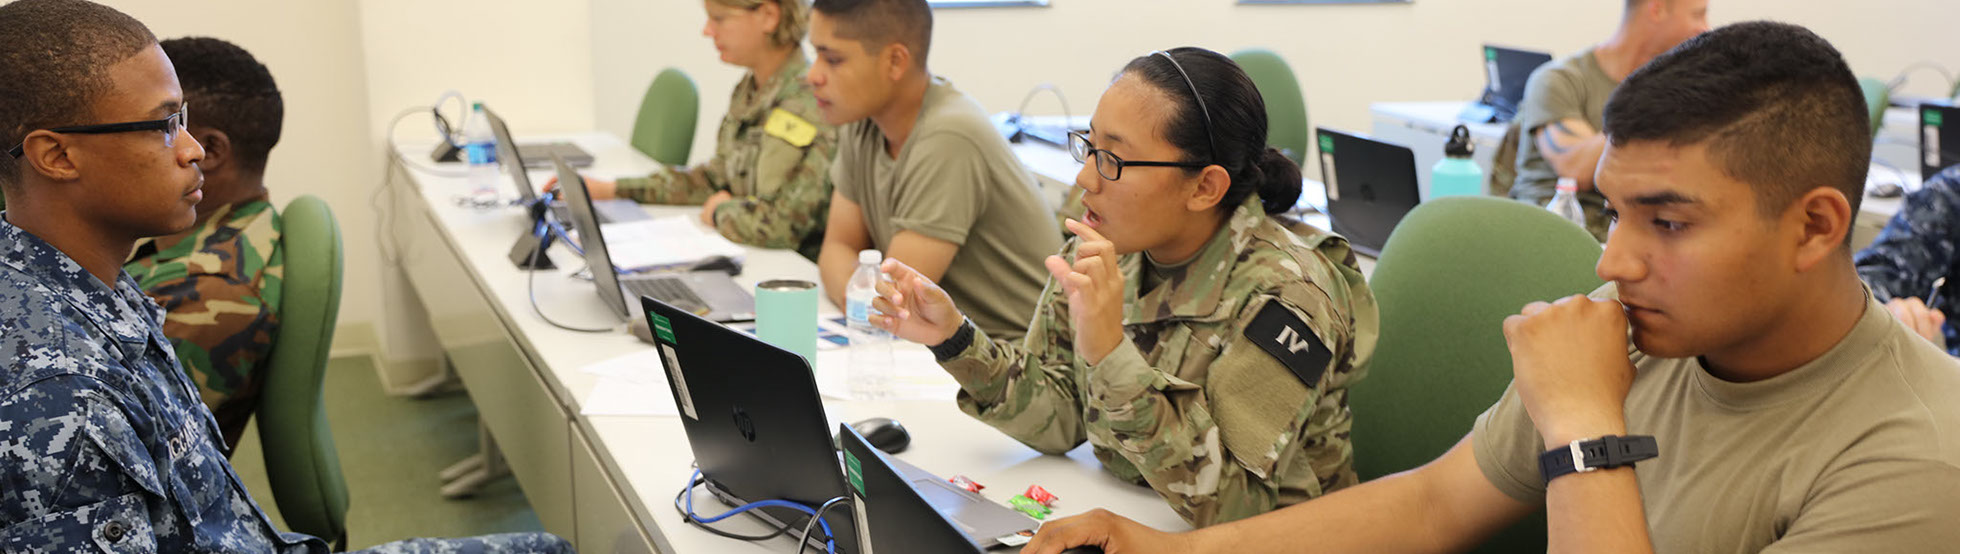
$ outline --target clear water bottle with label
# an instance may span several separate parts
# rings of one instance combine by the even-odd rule
[[[1583,228],[1587,227],[1586,216],[1582,207],[1577,198],[1577,180],[1570,178],[1560,178],[1557,183],[1555,195],[1546,207],[1551,212],[1573,222]]]
[[[492,194],[496,189],[499,171],[496,150],[495,137],[491,130],[481,102],[475,102],[464,126],[465,142],[463,146],[463,153],[468,166],[468,178],[474,194]]]
[[[891,336],[871,323],[868,316],[875,312],[871,303],[878,295],[875,287],[882,277],[879,267],[883,255],[877,250],[866,249],[859,253],[859,264],[846,285],[846,312],[850,343],[849,356],[850,365],[847,371],[847,383],[854,400],[879,400],[890,396],[893,357]]]

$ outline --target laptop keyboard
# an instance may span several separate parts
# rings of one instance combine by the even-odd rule
[[[678,277],[664,277],[647,279],[627,279],[622,281],[622,286],[636,299],[641,296],[647,296],[684,309],[692,308],[699,310],[709,308],[708,304]]]

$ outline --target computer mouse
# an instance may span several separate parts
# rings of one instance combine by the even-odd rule
[[[714,255],[703,259],[695,263],[690,269],[694,271],[721,271],[733,275],[739,275],[742,270],[742,265],[731,257],[720,255]]]
[[[1867,194],[1876,198],[1892,198],[1902,196],[1904,192],[1903,188],[1898,184],[1887,182],[1889,183],[1879,183],[1871,187]]]
[[[1101,547],[1092,545],[1086,545],[1082,546],[1072,547],[1063,551],[1063,554],[1103,554],[1104,550]]]
[[[894,454],[904,451],[909,445],[910,441],[909,432],[898,422],[890,418],[876,417],[853,423],[852,428],[866,439],[869,444],[884,452]]]

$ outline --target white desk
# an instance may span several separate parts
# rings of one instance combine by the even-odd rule
[[[1442,147],[1453,127],[1461,123],[1457,116],[1469,102],[1459,101],[1389,102],[1371,104],[1374,138],[1410,147],[1415,155],[1421,199],[1429,199],[1429,169],[1441,157]],[[1918,129],[1915,110],[1904,108],[1888,108],[1874,146],[1874,161],[1868,179],[1869,186],[1880,183],[1903,184],[1905,191],[1917,190],[1919,186],[1917,153]],[[1870,243],[1889,218],[1898,211],[1901,199],[1866,196],[1852,228],[1853,245],[1861,247]],[[1475,145],[1474,159],[1488,176],[1492,166],[1492,158],[1506,129],[1505,124],[1465,124],[1470,128]]]
[[[1491,173],[1494,157],[1500,146],[1507,127],[1505,124],[1467,123],[1459,121],[1458,116],[1468,103],[1461,101],[1438,102],[1397,102],[1375,103],[1370,105],[1373,126],[1370,132],[1374,139],[1409,147],[1414,155],[1419,185],[1419,198],[1426,200],[1430,198],[1430,170],[1443,156],[1443,147],[1455,125],[1464,124],[1469,129],[1474,146],[1473,159],[1487,176]]]
[[[599,378],[579,370],[586,365],[650,347],[624,333],[584,334],[554,328],[531,311],[525,275],[504,257],[526,223],[518,208],[463,208],[454,199],[470,190],[464,178],[437,176],[397,164],[397,186],[391,193],[395,214],[390,231],[401,248],[401,266],[444,351],[476,403],[482,418],[547,530],[573,541],[581,552],[785,552],[794,547],[790,538],[755,545],[716,537],[681,523],[670,502],[690,473],[692,455],[678,419],[670,417],[587,417],[579,412]],[[1054,518],[1105,506],[1157,528],[1179,529],[1188,527],[1152,490],[1116,480],[1102,471],[1086,445],[1063,457],[1043,456],[958,411],[951,398],[935,402],[826,403],[835,420],[850,421],[873,416],[892,416],[912,430],[912,448],[898,457],[942,476],[965,474],[988,486],[985,496],[1003,502],[1030,484],[1041,484],[1062,498]],[[569,249],[553,248],[551,256],[561,269],[536,274],[536,299],[554,319],[575,327],[616,324],[588,282],[568,278],[581,264]],[[597,133],[565,137],[597,156],[589,175],[613,177],[650,172],[656,165],[615,137]],[[773,278],[818,279],[815,266],[791,251],[751,249],[739,281],[747,285]],[[722,522],[732,531],[755,532],[763,528],[745,517]],[[715,513],[725,509],[704,494],[697,498],[697,511]],[[653,208],[660,214],[693,214],[697,207]],[[426,144],[402,147],[405,156],[419,156]],[[546,172],[533,172],[533,182],[543,183]]]

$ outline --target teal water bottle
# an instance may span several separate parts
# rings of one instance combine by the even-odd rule
[[[1458,124],[1452,131],[1449,139],[1445,145],[1445,157],[1437,162],[1432,169],[1430,193],[1431,198],[1462,195],[1473,196],[1483,195],[1484,177],[1482,170],[1472,159],[1473,146],[1471,142],[1468,127]]]

